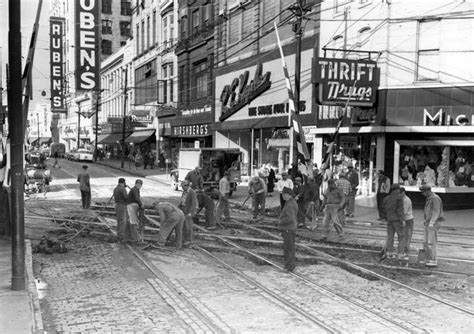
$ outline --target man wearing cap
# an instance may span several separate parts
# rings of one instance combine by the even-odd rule
[[[404,218],[403,201],[400,192],[400,188],[399,184],[392,184],[389,194],[383,199],[383,205],[386,216],[387,224],[387,238],[386,251],[389,258],[395,258],[394,249],[394,234],[397,233],[398,243],[398,258],[402,260],[408,260],[408,256],[404,255],[405,246],[404,245],[405,238],[404,237]]]
[[[378,170],[377,172],[376,183],[377,187],[376,188],[376,195],[378,212],[379,216],[378,220],[382,220],[382,221],[386,220],[386,214],[384,210],[383,201],[386,195],[387,196],[390,191],[390,179],[386,176],[384,171],[382,170]]]
[[[287,187],[284,187],[281,192],[282,196],[286,203],[280,214],[279,221],[279,227],[281,231],[283,239],[284,261],[285,268],[290,272],[294,271],[296,258],[295,257],[295,236],[297,227],[297,223],[298,205],[296,201],[293,196],[293,190]]]
[[[253,206],[253,219],[257,219],[259,211],[262,216],[265,216],[265,208],[266,186],[264,180],[258,176],[254,176],[251,180],[248,185],[248,191],[253,200],[252,202]]]
[[[222,216],[223,214],[226,221],[230,219],[229,205],[230,187],[229,179],[230,175],[230,171],[226,171],[223,176],[219,182],[219,201],[217,209],[217,220],[219,224],[222,220]]]
[[[359,185],[359,177],[358,173],[354,170],[352,163],[350,163],[347,167],[348,169],[347,178],[351,185],[351,190],[348,196],[347,197],[346,216],[350,217],[354,217],[355,205],[355,197],[357,193],[357,188]]]
[[[426,262],[426,266],[430,266],[434,267],[437,266],[437,258],[436,251],[437,241],[438,237],[437,236],[440,225],[444,220],[443,205],[441,198],[439,196],[432,192],[430,185],[425,184],[419,188],[421,192],[426,198],[424,210],[424,224],[425,228],[424,233],[424,242],[429,251],[427,252],[431,255],[431,259]]]
[[[115,200],[115,209],[117,220],[117,236],[119,241],[125,241],[125,235],[127,223],[127,198],[128,194],[127,193],[125,179],[123,178],[118,178],[118,184],[113,192],[113,196]]]
[[[346,175],[342,171],[339,175],[339,177],[335,182],[337,187],[342,190],[346,198],[346,202],[344,207],[343,209],[339,211],[339,220],[342,225],[345,226],[345,217],[344,210],[347,209],[348,204],[349,196],[352,190],[351,184]]]
[[[127,224],[126,235],[125,237],[127,241],[134,243],[139,242],[139,210],[143,210],[143,205],[140,194],[140,190],[144,182],[138,178],[135,182],[134,188],[133,186],[127,196],[127,211],[129,218],[129,223]]]
[[[82,208],[87,209],[91,208],[90,207],[91,201],[91,196],[90,177],[87,170],[88,170],[88,166],[83,164],[82,169],[83,169],[81,173],[79,174],[77,178],[77,182],[79,182],[79,187],[81,194],[81,198]]]
[[[179,208],[172,204],[167,202],[161,202],[157,201],[152,204],[158,212],[160,219],[160,231],[158,237],[158,243],[160,246],[164,246],[167,239],[174,229],[175,230],[176,238],[176,249],[182,249],[182,235],[184,222],[185,218],[183,212]]]
[[[328,188],[324,195],[324,199],[323,206],[325,206],[324,213],[323,224],[324,228],[323,235],[323,240],[328,238],[332,225],[341,238],[343,235],[343,228],[340,221],[340,211],[345,207],[346,198],[342,190],[337,187],[334,179],[328,179]]]
[[[282,210],[285,204],[285,201],[283,200],[282,193],[283,188],[286,187],[292,190],[294,186],[292,181],[289,177],[288,179],[288,173],[286,172],[282,172],[281,174],[281,178],[277,183],[277,189],[280,193],[280,202],[281,208]]]
[[[188,246],[192,243],[193,239],[193,219],[196,214],[197,210],[197,196],[194,190],[190,186],[190,182],[185,180],[181,184],[183,191],[179,207],[183,211],[185,218],[183,232],[184,246]]]
[[[203,178],[200,171],[200,167],[198,166],[193,170],[191,171],[186,175],[185,180],[191,183],[190,185],[192,189],[196,190],[197,189],[203,190]]]

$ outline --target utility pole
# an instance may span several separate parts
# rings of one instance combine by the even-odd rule
[[[124,95],[123,114],[122,135],[122,145],[121,164],[121,168],[124,168],[125,152],[125,140],[126,120],[126,115],[127,99],[128,71],[128,67],[125,67],[124,71],[125,75],[125,81],[123,93]]]
[[[99,101],[101,94],[101,90],[99,89],[97,89],[96,100],[96,104],[95,123],[95,145],[94,156],[95,161],[97,161],[98,153],[98,133],[99,113]]]
[[[36,113],[37,119],[37,131],[38,145],[38,149],[40,149],[40,130],[39,117],[39,113]]]
[[[22,109],[22,85],[21,42],[21,2],[16,0],[9,0],[9,76],[10,80],[8,88],[9,135],[11,140],[11,174],[11,205],[12,227],[12,279],[11,288],[15,291],[25,290],[26,286],[25,267],[24,217],[24,172],[23,167],[24,153],[24,117]]]
[[[80,145],[80,132],[81,114],[81,109],[80,102],[77,102],[78,108],[78,113],[77,111],[78,117],[78,122],[77,139],[77,149],[79,149]]]

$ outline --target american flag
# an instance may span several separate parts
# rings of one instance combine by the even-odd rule
[[[278,43],[278,46],[280,51],[285,79],[287,89],[289,98],[289,127],[293,129],[294,134],[293,134],[296,147],[298,153],[304,156],[305,160],[310,159],[310,156],[305,139],[304,132],[299,119],[299,115],[295,111],[295,103],[293,91],[287,66],[280,39],[276,22],[274,22],[274,25]]]

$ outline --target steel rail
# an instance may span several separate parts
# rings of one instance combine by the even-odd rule
[[[412,328],[402,324],[394,320],[377,313],[372,310],[364,305],[357,302],[348,297],[338,293],[330,289],[313,282],[313,281],[302,275],[294,272],[286,272],[296,278],[300,279],[310,286],[315,287],[320,291],[323,290],[324,292],[364,310],[379,318],[396,326],[405,330],[410,333],[413,332]],[[216,238],[225,243],[262,261],[269,264],[274,267],[282,271],[286,271],[284,268],[270,260],[253,252],[242,247],[229,240],[227,240],[225,236],[221,236],[215,235]]]
[[[321,254],[321,253],[335,261],[339,262],[357,270],[376,277],[380,279],[391,283],[398,286],[406,289],[430,299],[470,315],[474,315],[474,311],[453,303],[431,295],[412,287],[389,278],[376,272],[352,263],[352,262],[337,258],[329,254],[322,252],[311,247],[302,244],[296,243],[296,245],[308,250],[308,251],[313,252]],[[240,224],[244,227],[251,229],[257,232],[265,234],[270,235],[276,239],[281,240],[280,236],[274,234],[267,231],[261,230],[255,227],[247,225],[234,219],[233,220]]]

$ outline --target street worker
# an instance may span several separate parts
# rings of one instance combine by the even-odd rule
[[[438,231],[442,222],[444,222],[443,205],[441,198],[439,196],[432,192],[430,185],[426,184],[419,188],[422,193],[426,198],[424,210],[424,224],[425,228],[424,233],[424,242],[427,252],[430,256],[430,259],[426,262],[426,266],[433,267],[437,267],[437,254],[436,249],[438,238]]]
[[[124,178],[118,178],[118,184],[113,192],[113,196],[115,200],[115,209],[117,220],[117,236],[119,241],[125,241],[126,230],[127,226],[127,200],[128,196],[126,188],[126,183]]]
[[[351,185],[351,190],[348,196],[346,197],[348,198],[346,208],[346,216],[349,217],[354,217],[355,207],[355,198],[358,190],[359,182],[359,177],[358,173],[354,170],[352,163],[349,163],[347,167],[348,169],[347,177]]]
[[[386,176],[384,171],[383,170],[379,170],[377,171],[376,182],[376,193],[377,207],[379,216],[378,220],[386,221],[386,215],[384,210],[383,201],[384,197],[387,196],[390,191],[390,183],[391,185],[390,179]]]
[[[88,166],[83,164],[82,168],[82,172],[80,173],[79,174],[77,178],[77,182],[79,182],[79,187],[81,194],[81,196],[82,208],[87,209],[89,209],[91,204],[91,196],[90,177],[88,171]]]
[[[194,170],[192,170],[186,175],[185,180],[189,182],[192,189],[197,190],[195,189],[203,190],[203,181],[204,183],[203,177],[201,173],[200,168],[198,165]]]
[[[304,184],[304,188],[303,193],[304,198],[303,202],[305,206],[304,209],[305,215],[311,222],[306,226],[311,229],[315,229],[317,225],[317,218],[319,211],[320,203],[319,194],[319,186],[316,182],[314,177],[310,174],[308,178],[308,181]]]
[[[394,234],[397,233],[398,243],[398,258],[405,261],[409,259],[404,253],[404,239],[405,241],[404,233],[404,220],[403,201],[400,192],[400,188],[399,184],[392,184],[389,195],[384,198],[383,202],[384,210],[386,214],[387,224],[387,238],[386,251],[388,258],[395,258],[394,249]]]
[[[400,194],[402,198],[403,203],[404,219],[404,238],[405,236],[404,245],[404,254],[408,257],[410,251],[410,247],[413,231],[414,223],[414,219],[412,207],[412,202],[410,198],[406,194],[404,187],[400,187]]]
[[[139,237],[139,211],[143,209],[143,204],[141,200],[140,194],[140,190],[143,184],[143,180],[137,179],[134,186],[130,191],[127,198],[127,212],[129,217],[129,221],[127,225],[125,240],[132,243],[138,243],[140,238]]]
[[[343,228],[339,220],[340,218],[340,211],[345,207],[346,198],[342,190],[337,187],[334,179],[328,179],[328,187],[324,195],[324,199],[323,204],[324,208],[323,227],[323,240],[327,240],[331,230],[331,228],[333,225],[340,238],[344,237],[343,236]]]
[[[219,202],[217,208],[217,222],[220,224],[222,220],[222,215],[224,215],[225,222],[226,221],[230,220],[229,204],[230,190],[230,181],[229,183],[230,172],[226,171],[223,176],[219,182]]]
[[[182,240],[182,236],[184,223],[185,218],[183,212],[176,206],[168,202],[161,202],[157,201],[152,204],[158,212],[160,219],[160,231],[158,235],[158,246],[165,246],[166,241],[174,229],[176,237],[176,245],[175,245],[177,249],[182,249],[183,244]]]
[[[296,263],[295,250],[296,250],[295,243],[295,237],[297,226],[297,221],[298,205],[296,201],[293,196],[293,190],[287,187],[284,187],[281,193],[286,203],[280,214],[279,221],[279,227],[281,231],[283,239],[284,261],[285,268],[291,273],[295,268]]]
[[[259,212],[263,216],[265,216],[265,208],[266,186],[264,180],[258,176],[254,176],[251,180],[248,185],[248,190],[249,194],[252,198],[253,208],[253,220],[257,219]]]
[[[200,212],[204,207],[205,211],[205,223],[206,229],[210,230],[214,230],[216,227],[216,222],[214,214],[215,207],[214,200],[209,196],[203,192],[198,190],[197,194],[198,212]],[[195,217],[194,222],[198,221],[197,217]]]
[[[342,226],[345,226],[345,220],[344,209],[347,208],[348,203],[347,202],[352,189],[351,184],[345,174],[341,172],[339,175],[339,177],[335,182],[337,187],[342,190],[346,198],[346,201],[345,206],[342,211],[341,209],[339,212],[339,216],[340,214],[339,220]]]
[[[293,181],[289,178],[288,177],[288,173],[286,172],[282,172],[281,174],[281,178],[277,183],[277,189],[280,193],[280,208],[283,209],[285,202],[283,199],[282,195],[282,191],[284,187],[291,188],[289,189],[293,190]]]
[[[298,227],[305,227],[305,210],[306,200],[304,195],[305,195],[304,191],[305,193],[306,182],[303,186],[302,182],[302,178],[298,176],[295,179],[294,185],[293,192],[294,197],[297,202],[298,206],[298,213],[297,217]]]
[[[180,202],[179,207],[184,213],[185,219],[183,230],[183,246],[185,247],[190,246],[193,240],[193,219],[197,212],[197,196],[195,192],[191,187],[189,181],[185,180],[181,184],[183,191]]]

